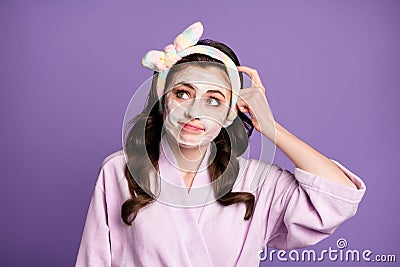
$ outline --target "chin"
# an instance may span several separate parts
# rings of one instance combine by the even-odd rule
[[[200,146],[208,145],[211,141],[212,143],[212,139],[208,138],[192,138],[188,137],[190,138],[180,138],[180,140],[178,140],[179,145],[184,148],[197,148]]]
[[[199,146],[199,144],[193,144],[179,143],[179,147],[187,149],[191,149],[198,148]]]
[[[202,140],[195,139],[193,138],[179,138],[181,139],[177,140],[180,146],[183,147],[189,148],[190,147],[197,147],[204,144]]]

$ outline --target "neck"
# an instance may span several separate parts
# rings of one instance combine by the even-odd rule
[[[208,147],[208,143],[200,146],[190,147],[191,146],[178,145],[176,141],[166,133],[167,140],[172,151],[175,157],[177,163],[179,167],[182,171],[191,172],[196,172],[198,169],[203,159]]]

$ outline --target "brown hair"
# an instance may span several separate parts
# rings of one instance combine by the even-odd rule
[[[143,111],[130,122],[133,126],[128,132],[125,150],[127,162],[124,171],[126,180],[127,180],[131,198],[124,202],[121,208],[121,218],[127,225],[131,225],[133,221],[136,217],[140,209],[153,202],[156,198],[151,192],[150,187],[150,172],[158,169],[158,159],[159,161],[161,135],[163,124],[163,118],[158,109],[159,103],[155,88],[157,74],[155,73],[147,102]],[[238,116],[228,128],[221,128],[219,135],[214,139],[216,154],[214,159],[208,167],[208,171],[213,182],[213,188],[215,196],[222,196],[217,199],[219,203],[225,206],[243,202],[246,206],[245,220],[249,219],[253,216],[254,202],[254,196],[248,192],[232,192],[233,186],[237,178],[239,170],[239,164],[237,158],[247,149],[248,143],[248,139],[254,128],[250,119],[243,113],[238,110]],[[211,46],[220,50],[229,56],[236,65],[240,65],[238,58],[232,50],[224,44],[213,40],[206,39],[198,41],[197,45],[206,45]],[[222,64],[222,62],[209,56],[202,54],[191,54],[178,61],[175,65],[194,61],[217,62]],[[243,88],[243,77],[240,72],[241,85]],[[168,74],[169,77],[173,72],[173,67]],[[143,157],[143,155],[148,155],[148,157]]]

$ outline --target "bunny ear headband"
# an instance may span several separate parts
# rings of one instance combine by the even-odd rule
[[[231,82],[232,92],[231,105],[224,128],[225,127],[229,126],[237,116],[237,109],[236,104],[238,99],[240,87],[240,79],[238,71],[234,62],[223,52],[213,47],[205,45],[196,45],[200,38],[203,32],[203,25],[199,22],[195,22],[176,37],[173,43],[166,46],[163,51],[152,50],[146,53],[142,59],[142,65],[147,68],[159,72],[158,75],[156,88],[160,103],[160,110],[162,110],[161,101],[165,88],[165,82],[170,68],[179,60],[188,55],[196,53],[204,54],[216,59],[222,61],[227,68],[228,75]]]

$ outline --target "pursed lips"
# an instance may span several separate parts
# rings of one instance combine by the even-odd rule
[[[190,123],[188,123],[178,122],[183,125],[183,127],[194,130],[203,131],[204,131],[204,128],[201,127]]]

